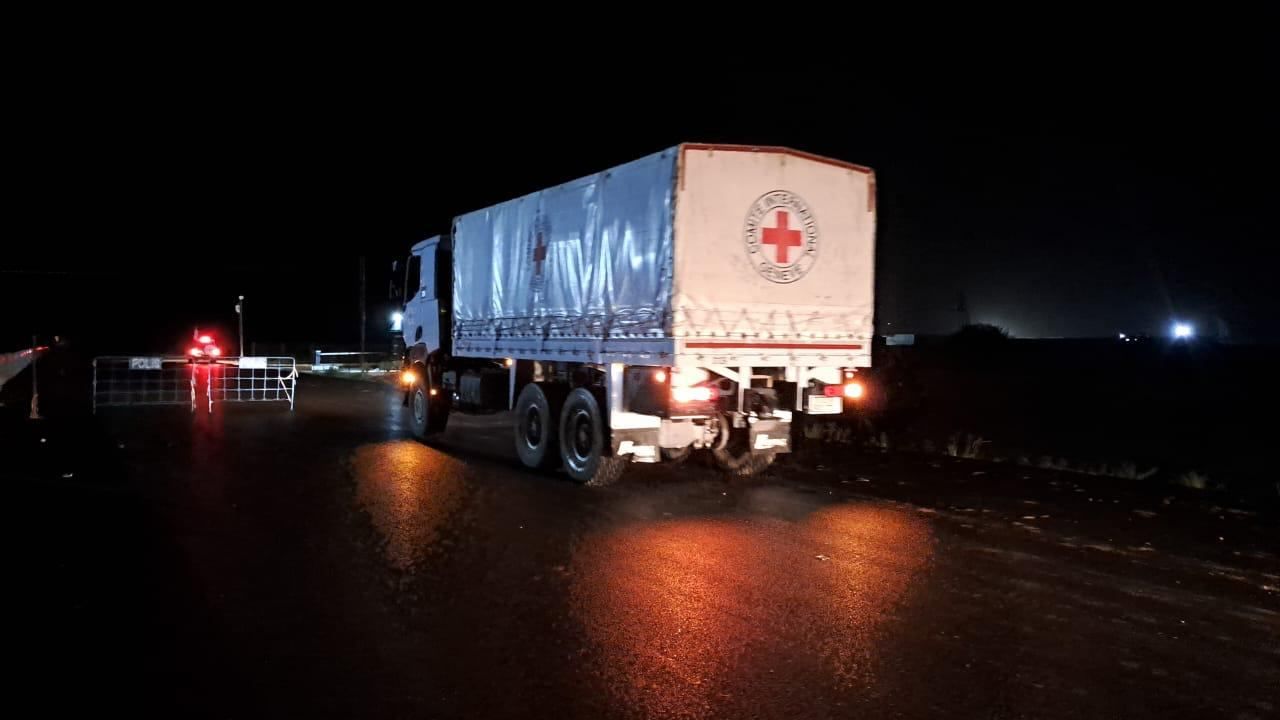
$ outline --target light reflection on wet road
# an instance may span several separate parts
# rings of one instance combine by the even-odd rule
[[[1089,556],[967,515],[952,523],[910,504],[860,495],[801,470],[779,469],[762,481],[732,482],[696,466],[637,467],[615,488],[586,488],[517,467],[503,417],[456,416],[446,437],[429,445],[407,439],[397,396],[380,386],[308,379],[301,385],[297,413],[229,407],[213,418],[173,418],[148,426],[127,416],[132,477],[168,534],[147,543],[172,543],[182,569],[165,571],[165,633],[192,622],[162,666],[194,668],[176,681],[186,715],[286,714],[439,717],[737,717],[788,718],[869,716],[1159,716],[1193,707],[1203,715],[1251,716],[1272,707],[1266,667],[1280,659],[1260,638],[1280,632],[1280,613],[1255,596],[1236,595],[1236,615],[1219,613],[1225,590],[1191,582],[1199,566],[1149,565],[1159,559]]]
[[[353,475],[356,479],[356,499],[385,539],[386,560],[395,568],[409,572],[425,554],[441,550],[443,529],[460,506],[465,489],[455,465],[457,461],[437,452],[433,452],[412,440],[399,440],[358,447],[351,461]]]
[[[482,573],[486,581],[519,587],[532,580],[558,626],[570,628],[572,644],[580,644],[581,667],[606,694],[605,705],[632,709],[645,716],[682,716],[691,709],[732,708],[749,714],[765,695],[792,696],[799,689],[837,696],[855,695],[874,683],[876,644],[883,620],[927,567],[932,545],[928,523],[909,510],[868,502],[838,504],[776,484],[732,486],[704,470],[684,468],[685,480],[646,475],[644,467],[624,486],[597,491],[503,466],[506,432],[503,418],[456,418],[452,442],[466,445],[472,431],[489,434],[481,448],[494,451],[478,468],[459,457],[413,441],[395,440],[359,446],[350,461],[358,502],[382,538],[385,563],[425,584],[435,578]],[[537,536],[533,548],[477,547],[475,539],[505,525],[506,534]],[[483,569],[459,556],[473,554],[488,558]],[[493,565],[527,577],[496,577]]]
[[[875,645],[880,623],[925,565],[930,551],[927,524],[902,510],[857,506],[812,508],[812,515],[795,520],[751,512],[729,518],[684,519],[639,523],[584,538],[574,555],[573,612],[586,627],[612,687],[623,693],[616,701],[674,716],[689,708],[728,707],[747,714],[764,697],[785,697],[799,687],[839,694],[872,686],[874,679]],[[771,503],[794,503],[799,501],[773,488]]]

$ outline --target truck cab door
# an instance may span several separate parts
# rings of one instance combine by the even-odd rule
[[[413,247],[409,260],[405,287],[406,298],[402,328],[406,349],[423,344],[428,353],[441,348],[441,319],[439,295],[442,289],[438,280],[437,264],[440,258],[439,247],[440,237],[433,237]]]

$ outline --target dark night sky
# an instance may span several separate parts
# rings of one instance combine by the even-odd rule
[[[885,53],[793,66],[746,62],[608,69],[594,79],[573,62],[549,61],[490,71],[407,46],[385,54],[290,52],[271,38],[240,44],[113,45],[90,57],[49,52],[23,65],[9,112],[23,131],[10,137],[20,181],[11,198],[23,220],[0,254],[4,344],[32,331],[106,337],[136,347],[183,335],[193,323],[234,323],[234,295],[250,296],[249,335],[264,340],[354,341],[357,337],[356,258],[368,255],[372,327],[383,320],[389,264],[418,239],[447,229],[451,216],[685,141],[786,145],[871,166],[879,173],[880,327],[887,331],[950,332],[962,296],[973,320],[1002,324],[1019,336],[1105,336],[1120,331],[1162,334],[1172,316],[1191,318],[1203,331],[1271,342],[1280,330],[1280,298],[1274,285],[1277,134],[1275,51],[1245,36],[1210,52],[1175,43],[1113,55],[1081,51],[1032,57],[1020,48],[898,61]]]

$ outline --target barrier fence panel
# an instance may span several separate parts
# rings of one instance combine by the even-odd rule
[[[211,363],[192,363],[186,358],[156,357],[102,356],[93,360],[93,409],[100,407],[140,405],[188,405],[193,413],[201,404],[211,413],[214,402],[288,402],[291,411],[294,407],[297,373],[295,361],[290,357],[255,357],[223,358]]]
[[[97,407],[135,405],[189,405],[193,412],[196,406],[196,377],[195,366],[188,363],[185,358],[169,358],[149,356],[104,356],[93,359],[92,407],[96,411]]]
[[[312,364],[312,370],[319,371],[349,368],[357,368],[367,365],[377,365],[393,358],[389,353],[381,351],[372,351],[362,352],[350,351],[328,352],[318,350],[314,351],[314,360]]]
[[[209,378],[210,395],[213,402],[288,402],[291,410],[294,406],[297,373],[295,360],[291,357],[241,357],[211,366]]]

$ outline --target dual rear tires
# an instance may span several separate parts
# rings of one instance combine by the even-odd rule
[[[591,485],[607,485],[617,480],[625,468],[628,459],[609,455],[607,427],[600,405],[594,394],[584,388],[567,389],[562,387],[532,383],[525,386],[516,403],[514,429],[514,442],[519,459],[526,467],[548,470],[562,464],[568,476],[576,482]]]
[[[561,385],[529,383],[522,390],[516,402],[513,426],[515,450],[522,464],[533,469],[552,470],[562,466],[569,477],[577,483],[597,486],[611,484],[619,479],[627,466],[629,458],[610,455],[608,428],[600,403],[595,394],[585,388],[569,389]],[[433,376],[427,370],[412,387],[408,400],[412,430],[419,439],[443,430],[449,414],[441,392],[431,393]],[[732,475],[747,477],[761,472],[773,463],[774,453],[753,452],[746,440],[746,434],[740,431],[727,436],[711,451],[716,465]],[[690,456],[691,448],[663,450],[664,459],[670,462],[683,462]],[[724,428],[730,427],[725,417]]]

